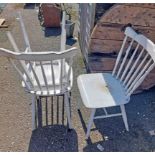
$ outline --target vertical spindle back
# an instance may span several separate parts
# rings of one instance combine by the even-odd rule
[[[117,58],[116,61],[112,74],[114,76],[121,81],[124,86],[126,91],[126,95],[129,96],[133,93],[138,86],[142,83],[145,78],[154,67],[155,65],[155,47],[154,43],[143,35],[141,34],[137,34],[131,27],[127,27],[125,31],[125,37],[123,41],[123,43]]]
[[[47,96],[50,93],[56,94],[59,93],[64,92],[70,85],[71,80],[72,76],[72,68],[73,58],[76,54],[77,49],[75,48],[71,48],[71,49],[59,52],[50,52],[52,51],[44,52],[30,52],[26,53],[20,52],[19,53],[10,51],[2,48],[0,48],[0,56],[4,56],[8,58],[11,63],[17,71],[25,84],[26,88],[30,91],[38,92],[42,93],[46,92]],[[20,65],[22,60],[23,64],[19,66],[14,61],[14,60],[18,61]],[[65,71],[62,70],[62,65],[65,65]],[[31,68],[31,72],[28,68],[30,68],[28,66],[32,67]],[[35,66],[33,65],[35,62]]]

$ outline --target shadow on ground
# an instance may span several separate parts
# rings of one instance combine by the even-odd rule
[[[66,44],[70,46],[73,46],[77,41],[77,40],[73,38],[69,38],[66,40]]]
[[[62,125],[53,125],[51,126],[47,126],[40,128],[37,129],[32,132],[32,134],[29,145],[28,151],[31,152],[68,152],[72,151],[73,152],[77,152],[78,150],[78,146],[77,135],[75,131],[75,130],[68,131],[68,128]]]
[[[68,152],[72,151],[73,152],[77,152],[78,150],[78,145],[77,134],[75,130],[74,129],[70,130],[68,130],[68,125],[65,120],[66,118],[64,112],[64,96],[55,96],[53,97],[41,97],[37,100],[36,105],[36,115],[37,113],[36,120],[36,128],[32,133],[29,145],[29,147],[28,151],[31,152]]]
[[[43,29],[45,37],[46,37],[56,36],[54,37],[59,36],[61,35],[61,28],[51,27],[43,27]],[[77,40],[71,37],[69,38],[67,38],[66,41],[66,45],[73,46],[77,41]]]
[[[150,151],[155,151],[155,132],[152,136],[149,131],[155,131],[155,101],[154,103],[155,92],[155,88],[153,88],[148,91],[146,91],[140,94],[134,95],[131,97],[131,101],[126,105],[126,110],[128,119],[129,127],[129,132],[126,131],[124,125],[122,118],[123,117],[114,117],[103,119],[99,119],[94,121],[95,127],[95,129],[92,129],[90,138],[87,141],[87,146],[82,150],[88,152],[92,151],[96,152],[97,151],[101,151],[98,147],[98,143],[102,147],[102,151],[110,151],[108,152],[115,151],[125,151],[129,152],[136,151]],[[96,135],[94,135],[95,131],[99,131],[100,135],[100,137],[101,135],[103,140],[101,141],[96,142],[92,142]],[[118,106],[114,108],[110,108],[108,109],[108,113],[113,113],[120,110]],[[82,117],[82,113],[80,112],[79,111],[79,115],[85,131],[86,133],[86,126],[85,122]],[[104,112],[101,110],[97,110],[96,115],[99,115]]]
[[[24,5],[24,9],[35,9],[35,7],[41,5],[38,3],[27,3]]]
[[[56,36],[60,36],[61,34],[61,28],[53,28],[55,27],[52,28],[48,27],[50,28],[45,27],[44,29],[44,33],[45,37]]]
[[[24,5],[24,9],[35,9],[35,3],[27,3]]]

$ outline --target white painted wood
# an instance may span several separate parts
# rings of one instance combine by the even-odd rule
[[[67,92],[66,91],[64,95],[65,99],[65,107],[67,115],[68,122],[69,126],[69,129],[72,129],[71,117],[69,103],[69,96]]]
[[[143,75],[139,80],[134,86],[130,92],[128,93],[130,94],[126,94],[129,96],[133,93],[136,88],[141,84],[146,77],[155,66],[154,62],[149,68]]]
[[[34,129],[35,122],[34,103],[34,97],[33,95],[40,96],[45,96],[62,95],[66,93],[71,91],[73,80],[72,66],[73,58],[76,54],[77,50],[77,48],[72,48],[64,51],[56,52],[46,51],[48,52],[26,52],[28,53],[22,52],[15,52],[1,48],[0,49],[0,56],[3,56],[8,58],[12,64],[19,74],[23,82],[23,87],[25,87],[28,92],[32,94],[32,125],[32,129]],[[69,128],[72,128],[71,122],[69,105],[67,96],[66,95],[65,100],[65,101],[67,116],[69,124]],[[61,85],[60,83],[60,75],[62,62],[61,64],[60,61],[61,59],[65,60],[65,76],[61,76],[61,78],[63,78]],[[31,65],[31,70],[28,69],[28,65],[24,65],[18,68],[16,64],[15,64],[13,60],[16,60],[20,62],[22,61],[23,62],[27,61],[29,65],[30,67]],[[33,62],[35,62],[35,66],[34,67]],[[67,60],[69,60],[69,65],[67,61]]]
[[[35,70],[37,76],[39,81],[40,81],[41,89],[40,91],[40,87],[39,89],[38,85],[36,81],[35,78],[33,78],[34,75],[32,73],[32,78],[34,79],[34,89],[38,95],[39,95],[39,94],[43,96],[44,94],[45,96],[49,94],[49,95],[56,94],[56,95],[61,94],[66,91],[65,88],[67,88],[69,92],[69,90],[71,90],[73,79],[73,75],[72,73],[70,77],[70,81],[71,82],[67,83],[67,78],[65,81],[65,78],[63,82],[63,86],[61,89],[60,78],[60,71],[61,69],[59,63],[57,63],[53,64],[53,69],[54,75],[52,75],[51,64],[50,63],[44,64],[43,64],[48,84],[48,91],[44,80],[43,74],[41,68],[41,66],[40,65],[36,65]],[[66,64],[66,73],[68,73],[69,67],[69,66],[66,62],[65,66]],[[54,80],[55,84],[54,86],[53,82]],[[54,77],[54,79],[52,78],[50,77]]]
[[[108,115],[106,108],[103,108],[103,109],[105,113],[105,115]]]
[[[48,93],[49,90],[47,80],[45,73],[45,71],[41,60],[40,63],[40,64],[43,77],[43,80],[47,90]]]
[[[70,59],[68,63],[69,67],[68,73],[67,76],[67,82],[68,84],[72,81],[70,81],[70,77],[74,76],[72,74],[72,69],[73,59]]]
[[[0,26],[2,26],[5,21],[5,19],[4,18],[0,18]]]
[[[65,50],[66,40],[66,32],[65,25],[66,19],[65,20],[66,16],[66,15],[65,11],[63,11],[62,24],[61,31],[62,29],[61,36],[61,50],[60,48],[61,51]],[[60,62],[61,69],[60,72],[60,86],[62,91],[63,85],[63,78],[65,75],[65,69],[66,71],[65,64],[65,59],[61,59]]]
[[[95,116],[94,119],[98,119],[107,118],[111,117],[122,116],[122,113],[119,113],[115,114],[111,114],[99,116]]]
[[[32,98],[32,130],[36,129],[35,128],[35,105],[36,97],[33,93]]]
[[[52,80],[50,81],[52,81],[54,90],[54,94],[56,94],[56,90],[55,79],[55,75],[54,71],[53,62],[51,60],[51,70],[52,74],[51,72],[52,76],[51,75]]]
[[[62,19],[61,32],[61,42],[60,46],[61,44],[60,51],[61,51],[65,50],[66,40],[66,34],[65,23],[66,19],[64,18],[66,18],[66,14],[64,10],[63,13]]]
[[[112,73],[95,73],[79,75],[77,79],[78,86],[83,103],[86,107],[91,109],[102,108],[104,109],[108,107],[120,106],[121,110],[121,113],[115,114],[107,114],[106,110],[104,115],[94,117],[93,113],[91,114],[88,125],[87,130],[87,138],[89,135],[91,126],[93,119],[97,119],[118,116],[122,116],[125,126],[126,130],[129,131],[126,113],[124,105],[130,101],[130,96],[139,86],[143,81],[149,73],[155,66],[155,46],[153,42],[144,36],[135,32],[131,27],[127,27],[125,31],[125,37],[123,41],[122,46],[119,53]],[[131,43],[128,45],[128,41]],[[133,46],[135,48],[133,51]]]
[[[11,32],[8,31],[7,34],[9,40],[12,45],[12,46],[15,51],[15,52],[19,52],[19,49],[11,33]],[[24,61],[22,60],[19,61],[19,62],[24,70],[26,75],[27,74],[28,74],[26,70],[26,65]],[[19,73],[19,71],[16,66],[13,62],[13,60],[10,61],[20,75],[22,73]],[[28,90],[29,88],[29,87],[26,83],[25,84],[27,88]],[[27,75],[30,80],[30,81],[32,81],[29,75]],[[22,81],[26,82],[25,81],[25,79]],[[31,86],[32,86],[32,82],[31,82]]]
[[[119,76],[125,63],[127,59],[127,57],[128,55],[134,40],[132,40],[125,54],[125,58],[124,56],[123,61],[121,64],[116,77],[118,79]]]
[[[32,70],[33,76],[33,77],[36,81],[37,85],[41,92],[41,89],[42,91],[41,85],[36,72],[34,68],[32,63],[29,61],[30,66]]]
[[[12,65],[16,70],[19,74],[25,85],[28,91],[31,91],[32,90],[32,86],[30,84],[29,86],[29,82],[28,84],[24,76],[23,75],[23,74],[18,68],[15,64],[13,60],[8,58],[8,59]]]
[[[28,61],[51,61],[63,59],[72,58],[76,55],[77,51],[77,48],[75,47],[71,48],[60,52],[58,51],[50,51],[34,52],[36,51],[32,52],[24,53],[20,51],[18,52],[20,53],[15,52],[2,48],[0,48],[0,55],[3,56],[8,57],[14,59]]]
[[[19,52],[19,49],[10,31],[8,31],[7,34],[7,36],[9,40],[12,45],[13,48],[15,52]]]
[[[125,126],[126,130],[129,131],[128,123],[126,114],[125,107],[124,105],[120,105],[120,107],[122,112],[122,116]]]
[[[132,38],[136,38],[134,37],[138,34],[130,27],[126,27],[124,34],[129,37]]]
[[[124,78],[128,70],[132,63],[134,57],[139,47],[139,44],[138,44],[135,49],[133,54],[130,59],[126,67],[125,68],[125,69],[120,79],[122,81]],[[133,61],[133,63],[134,63],[134,62]]]
[[[100,108],[116,106],[122,104],[127,103],[129,99],[130,98],[126,97],[125,90],[123,86],[119,80],[118,80],[109,73],[92,73],[90,74],[85,74],[78,76],[77,82],[81,97],[84,104],[87,108]]]
[[[138,57],[134,63],[126,77],[123,82],[124,86],[126,84],[129,79],[130,78],[131,78],[133,71],[134,70],[136,66],[144,51],[144,48],[143,48]],[[127,88],[126,86],[125,88]]]
[[[126,41],[127,41],[127,37],[126,35],[123,41],[123,43],[120,50],[117,58],[115,64],[115,65],[112,73],[113,77],[116,72],[116,70],[120,61],[120,59],[122,55]]]
[[[30,52],[31,50],[32,52],[30,45],[29,40],[25,27],[21,13],[22,12],[18,12],[18,17],[21,27],[24,38],[26,49],[28,46]]]
[[[64,10],[63,13],[62,20],[61,24],[62,22],[61,33],[61,42],[60,47],[61,45],[60,50],[60,51],[64,51],[66,48],[65,49],[66,43],[66,31],[65,27],[66,23],[66,14]],[[64,77],[65,73],[65,60],[63,59],[61,59],[61,76],[60,77],[61,79],[59,80],[62,80],[63,75]],[[61,85],[62,83],[62,81],[61,81]],[[62,86],[61,87],[62,89]]]
[[[32,51],[30,45],[30,44],[27,32],[26,31],[25,25],[20,11],[18,13],[18,19],[20,23],[20,25],[24,39],[25,44],[25,48],[28,50],[25,51],[26,53],[30,51],[31,53]],[[27,63],[28,70],[31,71],[31,66],[28,64]],[[35,62],[31,65],[35,66]]]
[[[139,43],[143,48],[144,46],[144,48],[149,54],[154,61],[155,61],[155,56],[154,47],[154,43],[143,35],[141,34],[137,35],[135,38],[135,42],[136,40],[138,44]]]
[[[86,62],[88,62],[89,45],[89,42],[92,29],[94,25],[95,9],[95,3],[91,4],[93,3],[80,3],[79,6],[79,19],[78,23],[79,27],[78,26],[79,33],[78,31],[79,37],[79,42],[81,50],[82,53]]]
[[[127,94],[130,90],[131,92],[131,90],[134,86],[134,84],[135,86],[138,81],[139,83],[139,80],[147,69],[150,64],[151,66],[151,60],[152,62],[151,58],[144,67],[138,74],[136,78],[132,81],[132,83],[129,88],[128,87]]]
[[[145,56],[140,64],[136,69],[128,82],[125,87],[127,89],[129,85],[130,87],[130,85],[136,77],[137,74],[138,76],[138,73],[140,70],[142,66],[143,64],[144,66],[144,63],[148,56],[148,52],[146,56]]]
[[[87,140],[90,134],[91,127],[94,119],[94,114],[95,116],[96,109],[92,109],[91,112],[91,113],[88,124],[87,129],[86,138]]]
[[[32,94],[32,129],[35,129],[35,102],[36,98],[41,96],[45,96],[64,95],[65,97],[65,101],[68,123],[69,121],[69,128],[72,129],[69,102],[69,93],[71,90],[73,82],[73,73],[72,68],[73,58],[76,54],[77,52],[77,48],[73,48],[66,50],[65,49],[66,41],[65,18],[65,12],[63,12],[62,27],[61,40],[60,47],[60,51],[52,51],[32,52],[31,50],[29,41],[21,14],[19,12],[19,19],[24,37],[25,44],[27,49],[23,52],[19,50],[17,44],[16,44],[14,39],[10,32],[6,33],[13,47],[15,52],[2,48],[0,48],[0,56],[2,56],[6,57],[17,71],[19,74],[22,80],[22,86],[27,89],[25,90]],[[20,67],[13,62],[15,61],[19,62],[19,63],[21,67]]]
[[[63,69],[64,63],[62,59],[61,58],[60,69],[61,67],[60,72],[60,86],[62,91],[63,84],[63,80],[64,72],[64,67]]]
[[[24,81],[25,85],[27,88],[28,89],[30,88],[28,87],[33,87],[32,79],[31,78],[28,71],[27,72],[27,68],[25,62],[26,61],[20,60],[19,61],[19,62],[21,65],[26,75],[30,82],[31,86],[27,86],[29,85],[25,83],[25,78]],[[12,32],[7,32],[7,35],[9,40],[13,47],[16,52],[19,52],[19,49],[11,33]],[[18,73],[19,73],[19,70],[13,62],[13,60],[11,60],[12,65],[14,66]],[[20,74],[21,76],[21,73]]]

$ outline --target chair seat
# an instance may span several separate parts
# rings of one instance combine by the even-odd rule
[[[120,82],[119,80],[118,80],[109,73],[94,73],[92,74],[84,74],[79,76],[77,80],[78,84],[78,86],[84,105],[88,108],[97,108],[110,107],[119,105],[123,104],[128,103],[130,98],[125,95],[125,90],[123,86]]]
[[[65,92],[67,90],[61,90],[60,81],[60,71],[61,69],[59,61],[56,61],[53,65],[54,72],[55,78],[54,76],[55,80],[55,93],[54,90],[52,75],[51,70],[51,65],[52,64],[48,63],[43,64],[44,70],[45,70],[45,74],[47,79],[48,86],[48,90],[47,90],[44,80],[41,68],[42,67],[38,64],[36,64],[35,69],[36,74],[40,83],[42,91],[41,89],[40,91],[40,88],[38,86],[33,74],[31,70],[30,72],[32,75],[33,80],[34,84],[34,89],[33,89],[28,92],[33,93],[35,93],[37,95],[45,96],[47,95],[60,94]],[[72,79],[73,75],[71,70],[70,79],[70,84],[67,88],[68,91],[70,91],[72,86],[73,80],[72,81],[73,77]],[[69,68],[69,66],[66,62],[65,64],[66,74],[64,75],[67,75]],[[64,81],[67,79],[66,78],[63,78],[63,84],[64,84],[68,81]],[[25,87],[24,81],[23,83],[22,81],[22,86]]]

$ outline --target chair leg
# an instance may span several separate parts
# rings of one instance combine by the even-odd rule
[[[122,116],[125,126],[126,130],[129,131],[128,123],[126,114],[125,107],[124,105],[120,105],[120,107],[122,112]]]
[[[88,136],[89,138],[91,128],[93,121],[96,110],[97,109],[92,109],[91,113],[88,124],[87,128],[86,139],[88,139]]]
[[[65,100],[65,104],[67,116],[69,127],[69,129],[72,129],[71,118],[71,116],[69,104],[69,97],[68,93],[66,93],[64,94]]]
[[[106,108],[103,108],[103,109],[105,113],[105,115],[108,115]]]
[[[36,129],[35,128],[35,105],[36,97],[33,93],[32,98],[32,108],[31,106],[32,110],[32,130]]]

